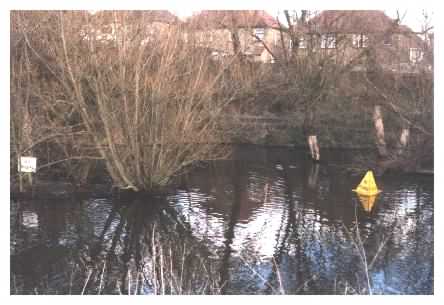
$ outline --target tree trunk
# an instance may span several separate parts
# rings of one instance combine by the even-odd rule
[[[320,159],[319,145],[318,144],[316,133],[314,126],[314,111],[310,106],[306,106],[305,112],[305,116],[303,126],[304,134],[307,138],[307,142],[309,147],[311,159],[315,161],[319,161]]]
[[[319,145],[318,147],[317,136],[315,135],[308,135],[308,143],[310,151],[311,158],[315,161],[319,161],[320,160]]]
[[[373,120],[376,133],[376,143],[378,151],[380,157],[387,157],[388,154],[385,140],[384,127],[382,115],[381,106],[379,105],[375,105],[374,107]]]
[[[408,127],[403,127],[400,137],[398,145],[398,155],[400,155],[404,153],[409,141],[410,133],[410,131]]]
[[[22,147],[31,147],[33,143],[32,134],[32,128],[31,115],[29,114],[27,102],[26,101],[24,111],[22,131]],[[19,185],[20,192],[23,192],[25,188],[31,188],[33,183],[32,178],[32,173],[19,173],[20,176]],[[26,153],[27,156],[33,156],[33,152],[30,148]],[[21,161],[22,153],[20,150],[18,161],[20,163]]]
[[[234,25],[231,29],[231,37],[233,50],[234,56],[235,56],[239,59],[240,63],[243,63],[243,54],[240,40],[238,28],[235,26]]]

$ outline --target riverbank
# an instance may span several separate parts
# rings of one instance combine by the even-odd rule
[[[116,197],[134,197],[135,194],[128,190],[119,190],[113,187],[111,180],[104,166],[95,164],[94,170],[94,176],[80,186],[67,177],[51,175],[51,168],[33,175],[33,187],[27,187],[23,192],[19,192],[19,186],[16,180],[10,180],[10,193],[11,199],[33,199],[50,200],[74,198],[97,197],[109,198]],[[237,161],[246,162],[267,162],[273,160],[277,162],[284,159],[298,160],[311,163],[306,147],[295,147],[291,144],[269,144],[246,144],[228,145],[232,153],[227,160],[201,162],[200,164],[186,171],[186,175],[176,176],[172,184],[177,186],[189,174],[201,168],[205,168],[214,164]],[[433,167],[428,169],[421,169],[416,172],[396,171],[379,171],[376,160],[377,156],[375,149],[350,149],[322,148],[322,154],[323,158],[319,164],[321,168],[334,168],[343,172],[348,176],[359,176],[368,169],[373,169],[376,176],[388,175],[409,176],[413,175],[434,176]],[[172,188],[170,186],[155,194],[161,194]],[[142,192],[139,197],[146,197],[151,194]]]

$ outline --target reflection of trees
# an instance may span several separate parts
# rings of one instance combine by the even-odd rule
[[[217,167],[211,167],[215,171],[196,179],[188,182],[192,189],[198,189],[199,193],[205,194],[205,189],[210,189],[207,185],[206,181],[213,179],[222,180],[226,183],[213,184],[218,186],[212,193],[215,197],[211,204],[215,209],[219,203],[224,207],[229,207],[225,213],[225,217],[221,221],[224,228],[221,249],[216,252],[220,253],[220,269],[219,267],[221,293],[231,293],[239,290],[248,291],[254,282],[258,282],[256,278],[251,278],[251,272],[244,265],[241,257],[255,258],[262,254],[255,249],[255,242],[260,244],[261,240],[244,240],[243,249],[233,249],[233,243],[237,239],[245,237],[245,232],[236,236],[236,231],[249,230],[248,227],[256,210],[261,208],[267,200],[279,186],[275,184],[279,177],[273,163],[266,163],[273,166],[271,171],[269,167],[259,166],[254,163],[248,163],[240,161],[235,161],[224,167],[219,172]],[[255,238],[266,232],[259,231],[255,231]],[[207,207],[210,205],[207,201],[203,206]],[[237,273],[234,279],[231,272]],[[262,158],[267,156],[260,155]],[[201,220],[205,221],[204,216]],[[285,212],[282,217],[287,214]]]
[[[377,221],[379,217],[389,214],[386,204],[376,205],[371,214],[367,213],[360,207],[356,197],[348,188],[351,184],[345,180],[343,175],[327,165],[307,163],[304,167],[294,167],[288,158],[272,158],[267,162],[268,170],[259,170],[246,163],[241,167],[236,163],[237,171],[231,167],[225,174],[225,178],[231,176],[233,181],[233,201],[226,197],[224,202],[230,202],[231,210],[226,211],[227,215],[220,269],[221,283],[228,281],[222,292],[245,291],[262,291],[266,293],[279,293],[281,282],[286,293],[343,293],[347,284],[349,292],[365,292],[366,282],[362,264],[356,250],[344,229],[352,230],[355,225],[355,212],[357,215],[360,235],[363,241],[363,246],[367,256],[371,275],[378,271],[378,266],[386,266],[394,263],[389,260],[383,261],[388,252],[378,247],[384,243],[394,251],[399,247],[386,237],[400,224],[400,218],[396,215]],[[234,229],[239,221],[239,210],[251,197],[260,198],[260,189],[264,189],[264,196],[272,206],[276,201],[285,198],[286,206],[276,205],[275,209],[282,207],[279,229],[275,230],[275,250],[272,258],[261,258],[260,253],[248,248],[261,240],[250,240],[239,252],[233,255],[233,242],[236,238]],[[238,177],[247,177],[249,190],[247,199],[244,195],[245,179]],[[236,203],[236,194],[241,202],[239,207]],[[200,191],[199,183],[195,182],[194,187]],[[248,226],[252,220],[248,218],[248,222],[241,225]],[[255,179],[250,179],[248,175],[254,175]],[[279,180],[279,185],[272,185]],[[258,231],[255,236],[260,236]],[[240,262],[238,255],[242,258]],[[236,275],[230,273],[235,271]]]
[[[95,235],[93,229],[99,225],[84,215],[77,215],[73,222],[78,224],[78,228],[73,229],[72,234],[76,234],[72,250],[62,246],[41,246],[42,250],[33,248],[13,258],[14,266],[19,266],[25,262],[29,263],[19,270],[18,267],[12,270],[14,279],[11,283],[11,290],[20,293],[69,293],[77,294],[118,293],[218,293],[219,281],[208,258],[209,253],[204,245],[193,237],[184,217],[171,208],[160,198],[152,198],[144,201],[138,200],[122,204],[115,203],[103,223],[102,231]],[[57,228],[55,235],[51,234],[48,227],[42,228],[52,219],[46,219],[46,214],[38,213],[42,232],[49,232],[47,236],[43,236],[40,240],[47,240],[50,245],[56,243],[67,228]],[[37,283],[45,278],[45,274],[57,267],[56,273],[59,278],[57,283]],[[17,240],[26,239],[26,233],[19,224],[21,220],[17,219],[15,231]],[[55,256],[60,253],[61,265],[54,265]],[[20,270],[26,273],[22,279],[29,281],[22,283],[18,277]],[[28,273],[36,268],[35,263],[40,264],[33,277]],[[20,209],[13,215],[19,219],[22,214]],[[57,224],[67,220],[57,220]],[[39,260],[40,256],[47,259]],[[34,286],[39,289],[34,291]]]
[[[87,294],[108,293],[166,293],[187,293],[200,291],[204,293],[215,293],[217,289],[216,281],[213,277],[211,264],[207,261],[208,253],[205,247],[195,240],[190,233],[190,229],[186,224],[182,216],[177,214],[175,210],[166,206],[161,198],[151,198],[143,201],[139,200],[123,204],[115,203],[104,223],[102,232],[95,238],[86,242],[79,251],[76,261],[77,269],[71,280],[72,284],[71,290],[74,294],[83,292]]]
[[[375,245],[381,244],[381,235],[387,239],[385,245],[371,269],[372,273],[379,274],[380,278],[374,278],[374,284],[380,292],[391,293],[403,293],[410,294],[433,293],[433,211],[424,204],[424,197],[434,192],[430,190],[422,190],[419,186],[414,189],[407,189],[403,191],[405,198],[388,198],[393,201],[402,200],[396,206],[389,217],[377,221],[374,230],[369,231],[366,249],[370,257],[374,256],[377,251]],[[415,202],[414,207],[408,207],[409,200]],[[400,276],[399,270],[410,270]]]
[[[320,211],[318,194],[320,165],[312,162],[306,164],[305,170],[301,171],[292,171],[287,161],[283,165],[282,177],[285,183],[284,194],[286,202],[287,217],[282,219],[283,234],[281,238],[277,234],[275,252],[272,259],[272,272],[267,280],[272,285],[266,289],[266,293],[272,293],[272,287],[278,287],[286,293],[302,293],[306,290],[311,291],[320,291],[316,280],[318,274],[326,273],[323,249],[323,246],[319,239],[319,234],[328,227],[320,221],[317,212]],[[307,247],[314,246],[318,248],[318,256],[315,258],[311,252],[307,252]],[[319,268],[313,269],[311,262],[315,260]],[[314,214],[306,214],[307,208]],[[302,194],[300,199],[295,194]],[[302,185],[302,189],[297,188],[298,185]],[[316,222],[320,227],[313,226]],[[286,270],[293,270],[293,272],[286,272]],[[311,207],[307,207],[307,202]]]
[[[296,175],[285,163],[282,177],[285,182],[285,195],[288,211],[287,218],[282,220],[284,227],[284,234],[277,235],[275,253],[271,264],[273,271],[267,280],[274,287],[284,286],[285,293],[344,293],[344,286],[348,285],[348,293],[366,293],[366,280],[363,266],[351,241],[344,232],[345,227],[351,230],[355,225],[354,220],[357,212],[359,232],[363,242],[362,247],[366,254],[371,276],[381,271],[394,269],[403,259],[400,254],[409,259],[413,265],[420,264],[424,266],[418,269],[424,271],[420,281],[414,279],[417,270],[408,271],[415,268],[404,265],[401,269],[408,279],[404,282],[417,283],[423,283],[433,277],[429,261],[433,254],[422,255],[417,249],[425,244],[418,239],[424,238],[424,233],[431,230],[421,227],[420,221],[428,211],[420,211],[419,196],[415,199],[418,203],[415,210],[416,215],[411,215],[415,222],[410,224],[417,236],[407,236],[409,242],[403,241],[406,237],[401,229],[405,224],[405,219],[396,209],[391,217],[386,216],[390,211],[385,207],[381,206],[376,209],[376,213],[369,214],[356,205],[360,204],[357,200],[346,210],[335,211],[331,206],[322,207],[326,200],[315,196],[317,189],[312,186],[318,184],[312,174],[317,172],[309,168],[302,176],[302,198],[294,200],[294,192],[298,193],[297,186],[301,184],[301,175]],[[332,187],[328,193],[332,198],[350,200],[355,198],[349,196],[333,196],[339,194]],[[408,292],[409,288],[403,285],[402,280],[394,285]],[[329,220],[323,220],[321,215],[316,213],[322,213]],[[272,293],[273,289],[268,287],[265,292]],[[339,179],[329,178],[333,183]],[[307,211],[307,203],[310,210],[314,204],[314,209]],[[423,226],[431,222],[423,221]],[[377,277],[373,285],[377,286]],[[386,217],[378,220],[378,216]],[[410,247],[410,242],[416,246]],[[399,274],[393,277],[399,279]],[[427,252],[431,247],[426,247]],[[308,194],[309,198],[304,197]]]
[[[232,250],[231,246],[233,242],[234,237],[234,232],[235,226],[238,220],[241,206],[242,202],[241,201],[242,192],[241,175],[242,167],[241,163],[234,161],[234,168],[232,180],[233,186],[233,199],[231,211],[228,218],[227,227],[225,231],[224,238],[225,238],[224,245],[223,253],[220,265],[220,285],[222,294],[226,294],[229,288],[230,284],[229,265],[230,267],[230,257],[233,250]]]
[[[284,232],[282,237],[279,241],[279,234],[277,237],[275,251],[273,258],[273,270],[268,279],[268,283],[277,283],[274,285],[282,285],[278,277],[282,264],[282,257],[287,254],[289,250],[288,244],[290,236],[293,232],[292,238],[296,244],[298,249],[297,253],[300,253],[300,239],[297,233],[297,228],[302,217],[296,217],[297,212],[293,195],[293,185],[290,181],[289,169],[287,163],[283,163],[283,178],[285,185],[285,197],[287,204],[288,211],[287,212],[287,219],[282,218],[281,226]],[[301,268],[296,268],[292,270],[297,270],[297,278],[300,278],[303,273]],[[267,293],[272,293],[272,287],[268,286],[266,290]],[[297,263],[298,267],[302,265],[300,260]],[[303,259],[303,256],[297,255],[299,259]],[[282,287],[280,288],[284,289],[287,287]]]

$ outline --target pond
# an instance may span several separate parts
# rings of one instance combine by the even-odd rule
[[[110,196],[48,200],[11,200],[11,216],[10,256],[11,260],[10,287],[11,294],[370,294],[433,294],[434,263],[433,240],[433,176],[403,175],[375,177],[381,192],[374,200],[362,200],[351,190],[357,186],[365,172],[354,177],[345,170],[360,158],[360,151],[323,151],[323,163],[315,164],[308,160],[305,151],[287,148],[269,148],[257,146],[236,147],[231,160],[208,162],[190,172],[165,194],[147,198],[117,198]]]

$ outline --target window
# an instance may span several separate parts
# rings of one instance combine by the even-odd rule
[[[303,48],[303,49],[307,48],[307,42],[304,37],[300,37],[299,40],[299,48]]]
[[[261,40],[263,40],[265,36],[265,29],[263,28],[255,28],[254,31],[254,35],[258,37]]]
[[[386,45],[391,45],[392,43],[392,35],[390,34],[385,34],[384,37],[383,43]]]
[[[358,48],[364,48],[368,47],[368,36],[364,34],[353,34],[353,38],[352,36],[353,42],[353,47]]]
[[[307,48],[307,42],[304,37],[300,37],[299,39],[298,37],[299,42],[298,44],[298,48],[302,48],[303,49]],[[293,47],[293,42],[290,38],[289,43],[289,49],[292,49]]]
[[[423,51],[421,49],[417,48],[410,48],[409,53],[409,58],[411,63],[416,63],[420,62],[423,58]]]
[[[321,39],[321,48],[336,48],[336,36],[334,33],[330,33],[328,34],[322,34]]]

